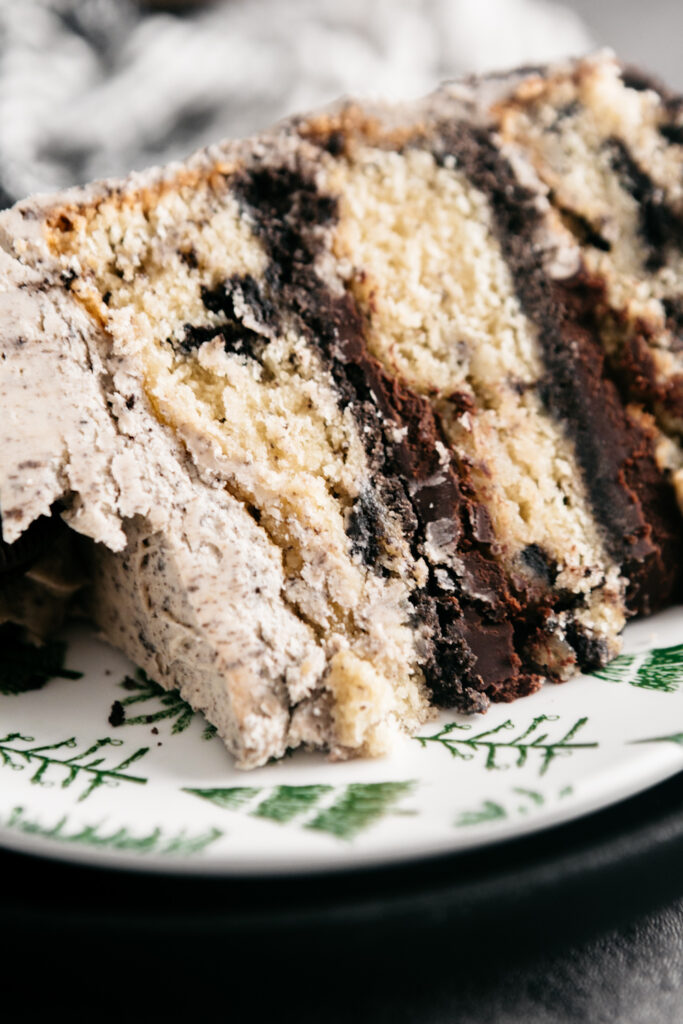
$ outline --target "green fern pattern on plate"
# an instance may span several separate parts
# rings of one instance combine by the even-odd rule
[[[341,839],[350,839],[386,815],[394,806],[401,797],[411,792],[415,784],[413,781],[366,784],[350,784],[332,805],[319,813],[306,827],[310,829],[329,833]]]
[[[261,818],[281,824],[296,820],[304,828],[329,834],[342,839],[351,839],[388,814],[401,798],[411,792],[416,784],[412,781],[374,783],[355,783],[341,788],[328,785],[278,786],[270,789],[238,787],[202,789],[184,788],[184,792],[208,800],[225,810],[244,810],[252,817]],[[323,808],[319,806],[322,799],[331,796],[333,801]]]
[[[79,747],[75,737],[48,744],[36,744],[34,737],[15,732],[0,738],[0,766],[17,771],[31,770],[30,782],[35,785],[52,786],[57,779],[63,789],[82,783],[83,788],[78,798],[79,803],[88,798],[94,791],[103,786],[116,786],[123,782],[145,785],[148,778],[129,774],[128,769],[148,753],[149,747],[140,748],[116,764],[107,765],[105,756],[97,756],[104,748],[123,746],[123,741],[108,737],[97,740],[85,749],[68,757],[62,756],[66,751]]]
[[[456,821],[456,826],[463,827],[482,824],[507,818],[508,815],[503,805],[499,802],[487,799],[477,809],[461,812]]]
[[[495,821],[501,821],[520,816],[524,816],[545,805],[556,797],[561,799],[572,794],[574,788],[570,786],[565,786],[556,794],[548,795],[538,790],[521,787],[511,787],[509,798],[503,800],[485,799],[479,806],[473,809],[463,811],[456,817],[455,824],[457,828],[488,824]]]
[[[551,724],[549,732],[545,724],[559,721],[559,715],[540,715],[533,718],[530,724],[511,739],[505,735],[506,731],[520,728],[509,719],[492,728],[471,734],[472,725],[453,722],[447,724],[436,734],[429,736],[418,736],[413,738],[424,748],[429,744],[439,744],[457,760],[470,761],[479,756],[483,757],[486,770],[514,768],[523,768],[532,757],[536,761],[539,776],[545,775],[555,759],[562,756],[568,756],[580,750],[586,750],[599,747],[597,742],[574,742],[589,720],[586,716],[577,719],[571,727],[562,733],[563,727],[556,728]],[[562,732],[557,738],[551,740],[551,731]]]
[[[183,791],[210,801],[222,809],[229,810],[237,810],[261,792],[261,788],[245,787],[229,787],[225,788],[217,788],[203,789],[185,788]]]
[[[36,836],[68,844],[144,854],[185,857],[199,854],[224,835],[222,829],[210,828],[204,832],[190,833],[184,829],[174,832],[169,832],[157,827],[147,832],[140,833],[128,827],[119,827],[109,831],[104,822],[85,825],[72,825],[65,814],[52,825],[47,825],[27,815],[23,807],[17,806],[12,809],[6,821],[0,821],[5,828],[30,836]]]
[[[125,725],[148,725],[173,718],[172,734],[177,734],[187,729],[196,713],[176,690],[169,691],[153,680],[141,669],[137,669],[134,676],[126,676],[119,686],[130,692],[128,696],[113,703],[109,716],[109,723],[114,727]],[[146,710],[140,714],[129,716],[127,709],[131,706],[156,700],[162,706],[154,710]],[[215,727],[206,722],[203,734],[203,739],[211,739],[216,733]]]
[[[640,655],[634,654],[622,655],[616,658],[605,667],[596,671],[592,675],[610,682],[626,682],[635,687],[669,693],[675,692],[683,680],[683,643],[669,647],[654,649]]]
[[[683,732],[669,734],[632,741],[634,745],[642,744],[661,743],[672,743],[679,746],[683,746]]]
[[[331,791],[334,787],[327,785],[306,785],[300,786],[285,785],[276,787],[272,794],[259,803],[253,812],[254,816],[281,823],[286,823],[315,806],[323,795]]]

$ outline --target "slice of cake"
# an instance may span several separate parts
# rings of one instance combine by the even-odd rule
[[[22,203],[0,216],[2,290],[0,330],[0,504],[4,541],[11,553],[34,521],[53,512],[79,536],[91,583],[86,607],[102,633],[151,675],[207,714],[243,767],[256,766],[302,743],[340,757],[383,752],[395,734],[416,728],[435,706],[475,711],[604,664],[617,653],[625,619],[675,600],[680,567],[681,376],[683,107],[679,101],[624,72],[608,53],[570,64],[454,83],[413,106],[373,107],[351,104],[284,124],[265,137],[208,148],[185,163]]]

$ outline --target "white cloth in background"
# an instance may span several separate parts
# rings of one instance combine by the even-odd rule
[[[9,199],[180,157],[206,142],[260,130],[284,115],[324,104],[343,94],[393,98],[417,96],[432,89],[439,81],[466,72],[502,68],[586,52],[592,42],[581,21],[568,9],[546,0],[224,0],[181,15],[156,11],[144,13],[130,0],[0,0],[0,186]]]

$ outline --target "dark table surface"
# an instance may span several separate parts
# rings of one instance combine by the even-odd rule
[[[132,947],[125,936],[113,947],[103,941],[96,931],[83,935],[78,943],[69,943],[67,962],[57,972],[51,960],[60,936],[35,934],[22,946],[21,966],[32,969],[32,981],[28,988],[18,965],[4,959],[2,998],[4,1012],[30,1008],[38,1014],[67,1005],[87,1010],[89,1020],[110,1019],[108,1013],[134,1020],[163,1014],[213,1018],[217,1008],[223,1005],[224,1019],[325,1024],[352,1021],[376,1024],[593,1024],[675,1024],[683,1020],[683,900],[676,900],[656,912],[640,915],[627,924],[547,953],[488,957],[484,951],[479,962],[460,958],[459,943],[435,957],[414,946],[408,963],[383,948],[361,956],[351,943],[344,953],[332,948],[323,965],[310,963],[295,945],[239,958],[223,950],[218,940],[212,955],[188,965],[188,947],[181,941],[160,957],[152,940],[147,950]],[[82,952],[87,945],[99,952],[99,968],[83,963]]]

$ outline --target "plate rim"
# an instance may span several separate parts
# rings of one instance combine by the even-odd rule
[[[310,934],[363,927],[372,930],[406,926],[431,929],[436,925],[458,921],[479,926],[516,910],[543,907],[550,900],[572,903],[580,892],[594,894],[592,911],[582,902],[583,914],[617,910],[629,881],[637,877],[640,885],[628,887],[628,913],[683,891],[683,875],[669,868],[679,866],[683,846],[683,770],[654,787],[579,820],[562,824],[530,836],[513,838],[492,847],[418,859],[397,865],[322,874],[243,879],[125,871],[91,862],[87,866],[58,861],[43,854],[0,852],[0,863],[18,882],[0,895],[0,916],[24,928],[49,919],[76,929],[95,919],[111,927],[132,927],[148,935],[168,929],[196,935],[224,935],[240,941],[268,936],[279,941],[290,932]]]
[[[70,904],[90,905],[89,886],[102,894],[101,880],[108,878],[118,891],[109,895],[118,902],[126,887],[163,890],[179,882],[185,891],[210,887],[231,897],[238,892],[266,887],[272,893],[294,891],[298,897],[311,885],[330,894],[348,910],[344,891],[379,882],[400,892],[410,880],[415,891],[445,889],[474,891],[474,886],[492,887],[513,878],[538,876],[538,882],[548,882],[554,870],[577,878],[587,867],[602,872],[619,863],[628,865],[653,851],[683,849],[683,770],[636,795],[579,818],[494,844],[450,853],[419,857],[391,864],[316,871],[303,876],[298,872],[277,876],[245,878],[189,874],[183,871],[150,872],[141,868],[123,869],[92,860],[85,865],[57,859],[38,850],[30,853],[4,849],[0,853],[0,865],[12,863],[23,873],[41,873],[46,876],[79,877],[84,884],[77,893],[68,893]],[[8,897],[18,893],[15,887],[0,894],[0,908],[6,909]],[[151,907],[137,907],[144,916]],[[23,895],[36,898],[37,894],[23,890]]]
[[[585,799],[567,815],[551,807],[549,812],[516,820],[514,831],[487,832],[482,836],[477,833],[474,841],[455,846],[441,837],[433,836],[422,842],[413,841],[408,847],[400,844],[390,850],[385,846],[354,852],[352,858],[340,845],[333,855],[311,861],[297,852],[280,852],[277,857],[250,856],[247,862],[241,853],[235,858],[173,857],[154,851],[145,852],[144,856],[121,849],[94,848],[74,843],[65,844],[43,830],[14,830],[10,819],[0,825],[0,849],[44,858],[63,864],[122,872],[132,875],[238,880],[243,883],[251,879],[305,878],[350,875],[358,872],[392,870],[413,864],[481,853],[546,833],[602,812],[644,792],[681,772],[679,750],[675,759],[647,766],[647,771],[639,773],[637,783],[618,778],[607,788]],[[97,640],[98,636],[80,625],[76,635],[85,640]],[[680,614],[683,610],[682,605],[669,610]],[[190,789],[186,792],[204,795],[203,791]],[[678,739],[673,736],[664,736],[657,739]],[[542,715],[533,722],[541,721],[548,716]],[[121,739],[107,741],[120,744]],[[14,811],[23,811],[24,807],[16,807]],[[558,717],[550,713],[549,720]]]

